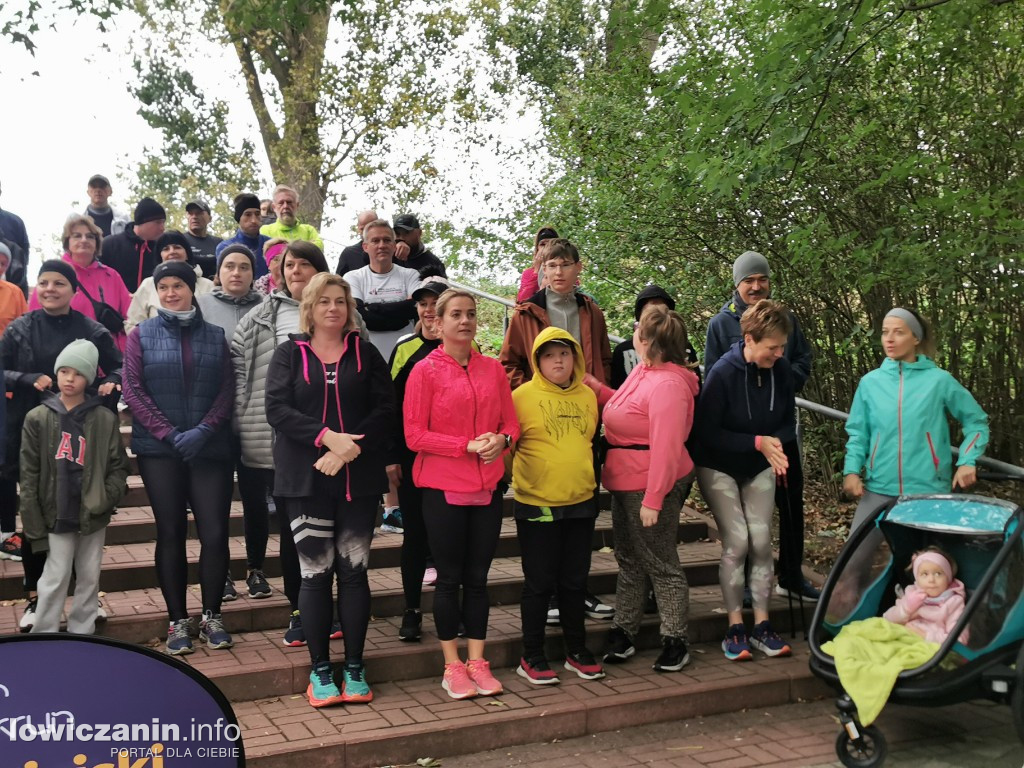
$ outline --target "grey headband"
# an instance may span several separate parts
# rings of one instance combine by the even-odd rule
[[[922,326],[918,319],[909,311],[905,309],[897,307],[892,309],[886,314],[885,318],[893,317],[904,321],[915,337],[920,341],[924,341],[924,331]]]

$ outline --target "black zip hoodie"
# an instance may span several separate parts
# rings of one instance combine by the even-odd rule
[[[84,465],[90,449],[86,442],[84,426],[88,413],[103,405],[103,399],[98,396],[87,397],[84,402],[69,412],[58,395],[51,393],[45,393],[41,404],[58,414],[60,436],[57,446],[51,446],[56,461],[57,473],[56,497],[57,507],[53,533],[69,533],[79,531],[82,500],[82,482]]]
[[[775,436],[784,443],[795,439],[795,397],[792,370],[787,360],[781,357],[770,369],[763,369],[744,359],[744,341],[734,344],[707,375],[696,410],[691,451],[697,466],[711,468],[728,474],[739,481],[746,481],[769,467],[768,461],[755,447],[755,436]]]

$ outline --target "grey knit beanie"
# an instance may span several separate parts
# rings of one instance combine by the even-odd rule
[[[766,258],[760,253],[753,251],[744,251],[735,261],[733,267],[733,273],[734,287],[738,286],[745,278],[755,274],[761,274],[770,277],[770,269]]]
[[[78,339],[69,343],[56,358],[54,369],[55,374],[62,368],[70,368],[75,370],[86,378],[89,385],[95,380],[98,366],[98,349],[91,341],[84,339]]]

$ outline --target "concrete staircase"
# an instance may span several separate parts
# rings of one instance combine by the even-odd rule
[[[718,645],[727,625],[716,580],[720,548],[706,519],[689,508],[680,512],[679,549],[691,588],[690,628],[691,662],[681,673],[659,674],[650,669],[659,643],[657,616],[646,616],[638,642],[640,652],[624,666],[606,666],[606,679],[586,682],[559,668],[562,685],[535,688],[513,674],[520,652],[519,598],[522,578],[510,498],[505,499],[505,519],[489,581],[491,602],[487,655],[506,692],[499,697],[451,701],[439,686],[443,663],[430,614],[434,589],[424,588],[424,637],[420,643],[399,643],[397,634],[404,605],[398,568],[401,534],[378,534],[371,550],[372,614],[365,651],[366,673],[376,695],[373,704],[314,710],[304,699],[310,664],[306,648],[285,648],[280,640],[290,611],[281,589],[277,535],[271,535],[265,570],[275,591],[269,599],[250,600],[239,581],[239,600],[224,605],[225,622],[236,644],[231,650],[210,651],[197,642],[196,653],[181,660],[207,675],[230,699],[241,724],[248,765],[257,768],[361,767],[406,764],[427,756],[437,757],[580,735],[641,724],[786,703],[828,693],[808,672],[806,644],[797,638],[791,659],[764,659],[744,664],[726,662]],[[129,496],[108,529],[101,587],[109,619],[97,630],[106,636],[162,648],[167,622],[153,564],[154,521],[140,478],[132,476]],[[613,604],[616,573],[608,494],[601,493],[602,510],[595,529],[590,589]],[[23,608],[20,564],[0,560],[0,633],[15,631]],[[245,563],[241,505],[236,500],[231,511],[231,567],[236,580],[244,576]],[[190,529],[190,614],[200,614],[198,586],[194,586],[199,549],[193,525]],[[588,645],[597,653],[603,651],[608,623],[588,620]],[[773,601],[772,620],[780,631],[789,629],[791,616],[784,600]],[[549,629],[548,654],[554,665],[562,656],[560,629]],[[343,658],[343,641],[331,642],[335,662]]]

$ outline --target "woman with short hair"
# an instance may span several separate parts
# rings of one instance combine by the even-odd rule
[[[302,577],[298,601],[312,665],[307,696],[312,707],[372,701],[373,695],[365,677],[362,654],[370,613],[370,593],[367,570],[379,496],[387,489],[387,473],[395,413],[394,394],[386,363],[375,346],[360,339],[351,291],[345,279],[325,272],[313,276],[304,290],[300,306],[300,331],[276,349],[267,374],[266,409],[268,422],[274,430],[275,496],[283,502],[297,548]],[[342,690],[334,683],[329,648],[333,612],[331,594],[336,573],[338,582],[337,608],[345,641],[344,684]]]
[[[154,251],[162,262],[176,261],[188,264],[196,274],[196,280],[194,293],[197,297],[213,291],[214,282],[202,276],[202,269],[194,263],[190,244],[183,234],[174,230],[166,230],[155,242]],[[161,305],[155,283],[151,276],[142,281],[132,297],[125,322],[125,327],[128,332],[145,320],[156,316]]]
[[[707,374],[698,406],[694,429],[698,484],[718,526],[724,546],[718,574],[730,626],[722,645],[727,660],[752,660],[751,645],[769,656],[790,655],[791,648],[772,628],[769,621],[769,600],[773,570],[771,529],[776,483],[783,482],[789,465],[782,444],[795,438],[795,393],[793,375],[783,352],[792,326],[790,311],[782,304],[764,298],[747,309],[741,318],[742,340],[735,343]],[[744,566],[749,557],[751,563],[749,582],[753,601],[754,627],[749,642],[742,615]]]

